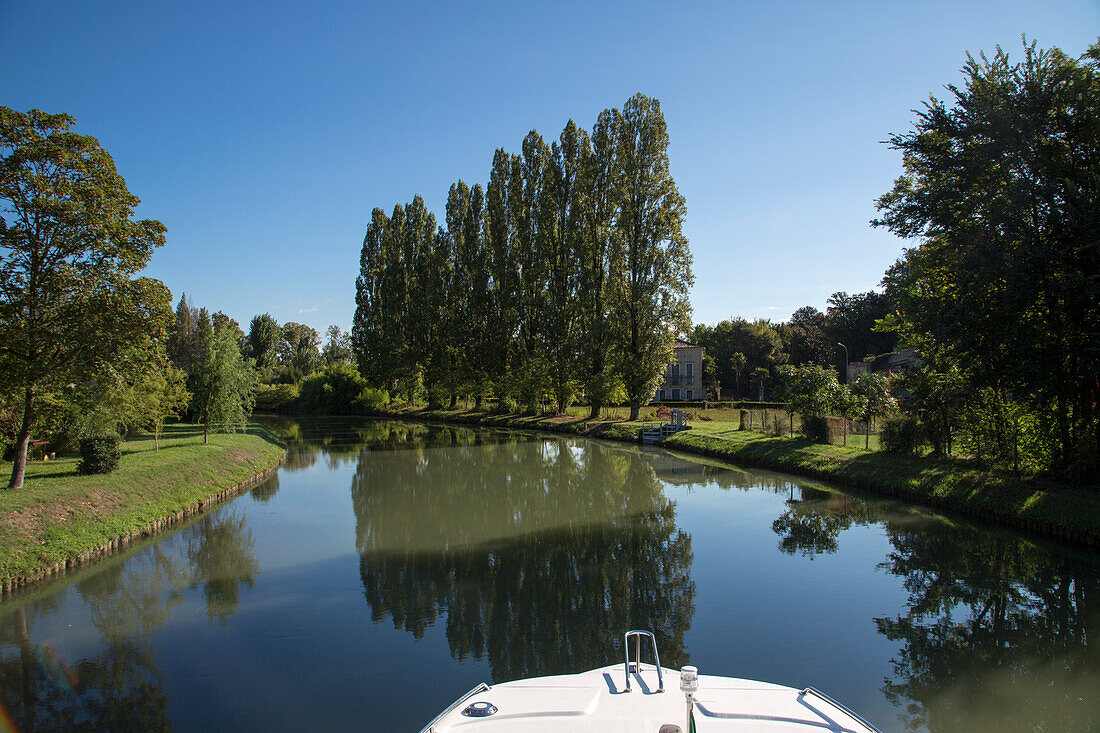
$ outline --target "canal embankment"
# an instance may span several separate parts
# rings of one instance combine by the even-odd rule
[[[971,461],[950,457],[908,456],[879,451],[868,451],[852,446],[815,443],[799,437],[780,437],[739,429],[730,423],[705,423],[666,439],[662,446],[740,465],[789,473],[896,498],[1050,538],[1093,547],[1100,546],[1100,491],[1093,488],[981,469]],[[432,410],[419,408],[388,411],[389,417],[558,432],[639,443],[642,423],[613,420],[589,420],[572,416],[533,416],[462,410]]]
[[[151,434],[122,442],[122,459],[117,469],[108,474],[82,475],[77,472],[77,456],[28,463],[25,483],[22,489],[0,491],[0,591],[5,594],[38,581],[54,577],[114,553],[203,512],[269,478],[286,459],[286,445],[263,426],[249,425],[245,432],[211,434],[209,443],[204,445],[201,425],[167,425],[160,438],[160,450],[156,451]],[[0,462],[0,471],[10,471],[10,464]]]

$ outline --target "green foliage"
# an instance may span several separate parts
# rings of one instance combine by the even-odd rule
[[[837,354],[843,357],[843,351],[838,348],[838,344],[843,344],[848,350],[848,357],[853,361],[861,361],[866,357],[889,353],[895,349],[897,336],[894,332],[877,328],[877,323],[893,310],[891,295],[869,291],[851,295],[845,292],[837,292],[830,296],[825,316],[825,336],[830,355],[835,357],[824,363],[838,363]]]
[[[905,414],[888,416],[881,424],[880,443],[883,449],[889,452],[908,454],[915,454],[922,444],[922,433],[920,423],[913,417]]]
[[[230,329],[222,328],[207,338],[203,358],[193,374],[194,392],[192,406],[204,428],[204,439],[208,440],[210,429],[227,430],[242,430],[252,409],[257,376],[251,364],[242,359],[235,336]]]
[[[268,381],[272,380],[279,358],[279,349],[282,330],[276,320],[268,313],[255,315],[250,322],[249,332],[246,338],[243,351],[245,357],[252,359],[260,374],[261,379]]]
[[[294,406],[299,396],[299,388],[297,384],[265,384],[261,383],[256,386],[254,397],[254,408],[258,410],[277,412],[287,411]]]
[[[351,363],[353,356],[350,334],[343,332],[337,325],[330,325],[326,331],[326,341],[321,353],[325,364],[330,366],[340,363]]]
[[[804,422],[807,417],[824,416],[838,411],[837,407],[843,407],[846,392],[837,380],[835,370],[813,365],[798,367],[785,365],[780,368],[780,395],[789,403],[789,409],[800,414]]]
[[[300,393],[297,404],[299,411],[307,413],[333,415],[349,414],[353,412],[358,399],[367,385],[355,367],[348,363],[336,363],[304,379],[300,385]]]
[[[368,386],[363,388],[356,398],[355,403],[357,407],[370,411],[379,411],[389,405],[390,401],[390,397],[388,393],[383,390],[376,389]]]
[[[703,346],[707,354],[714,357],[718,370],[716,378],[722,385],[723,396],[738,399],[748,397],[751,375],[760,367],[771,373],[787,359],[780,334],[772,324],[765,320],[749,321],[740,317],[720,322],[713,327],[702,324],[696,325],[691,334],[692,343]],[[752,397],[759,398],[759,389]]]
[[[446,203],[446,229],[440,229],[419,195],[387,216],[381,208],[373,210],[361,251],[351,343],[357,365],[367,383],[412,403],[426,395],[431,406],[454,405],[460,394],[474,394],[478,406],[488,393],[514,398],[530,411],[549,401],[560,415],[582,392],[595,413],[612,398],[617,383],[625,387],[634,412],[651,396],[670,357],[674,334],[688,327],[691,258],[682,231],[685,205],[668,171],[668,133],[658,101],[637,94],[620,110],[601,112],[591,136],[571,121],[551,146],[534,130],[523,139],[521,155],[496,150],[487,189],[458,182],[451,186]]]
[[[82,439],[79,444],[79,448],[81,459],[77,467],[78,472],[83,475],[111,473],[118,465],[121,458],[120,440],[118,436],[113,434],[108,434],[89,437]]]
[[[806,306],[796,310],[784,328],[778,331],[791,364],[797,366],[812,364],[827,366],[833,363],[834,347],[827,329],[828,323],[826,315],[811,306]]]
[[[34,110],[25,114],[0,106],[0,392],[21,394],[24,413],[17,439],[17,454],[10,483],[12,489],[22,486],[28,441],[35,424],[35,396],[41,391],[94,378],[129,349],[163,335],[170,316],[169,293],[160,281],[137,276],[147,264],[154,249],[164,243],[165,226],[158,221],[132,219],[138,200],[128,189],[109,155],[94,138],[70,132],[73,117]]]
[[[963,425],[968,398],[966,381],[957,366],[949,361],[941,352],[931,349],[925,353],[926,363],[918,367],[907,370],[894,379],[894,390],[901,398],[901,406],[904,411],[918,420],[921,426],[922,435],[928,440],[934,453],[951,453],[954,438]]]
[[[818,443],[830,443],[830,426],[828,418],[820,415],[803,415],[800,422],[800,433],[809,440]]]
[[[322,366],[322,358],[319,348],[320,338],[315,329],[304,324],[289,322],[280,329],[278,352],[278,370],[282,379],[289,382],[296,381],[311,374]]]
[[[911,132],[890,136],[890,146],[902,151],[905,172],[876,203],[883,217],[874,224],[922,241],[888,271],[885,282],[897,312],[886,321],[905,341],[924,350],[940,349],[962,373],[970,393],[986,387],[1055,416],[1058,450],[1049,467],[1063,471],[1081,451],[1098,451],[1092,437],[1097,423],[1096,374],[1100,373],[1100,351],[1095,346],[1100,327],[1100,252],[1096,246],[1100,231],[1100,42],[1080,61],[1056,49],[1038,50],[1025,44],[1023,61],[1013,63],[1000,48],[993,57],[968,58],[963,86],[950,86],[950,104],[933,98],[924,105]]]

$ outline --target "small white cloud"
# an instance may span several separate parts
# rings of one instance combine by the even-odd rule
[[[298,309],[298,313],[301,314],[313,313],[318,312],[321,307],[329,303],[332,299],[327,299],[320,303],[316,303],[308,307]]]
[[[769,306],[765,308],[768,310],[779,310],[779,308],[775,306]]]

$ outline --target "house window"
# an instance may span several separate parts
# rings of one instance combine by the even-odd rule
[[[672,367],[672,378],[675,379],[679,378],[680,371],[679,367],[679,363],[673,363],[671,369]]]
[[[672,388],[672,401],[676,401],[680,400],[680,389],[676,388]]]
[[[693,390],[688,389],[686,393],[686,399],[690,401],[691,400],[693,400]]]
[[[694,375],[693,372],[693,368],[694,364],[691,362],[686,363],[686,376],[691,379]]]
[[[665,390],[661,389],[659,393],[659,398],[661,402],[665,401],[666,397],[665,398],[666,393]]]

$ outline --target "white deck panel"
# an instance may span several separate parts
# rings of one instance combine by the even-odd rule
[[[652,666],[643,666],[642,674],[632,674],[632,692],[626,692],[623,665],[615,665],[578,674],[542,677],[498,684],[469,697],[431,726],[430,733],[512,733],[524,730],[533,733],[591,732],[622,733],[658,733],[663,724],[679,725],[683,733],[687,733],[685,695],[679,690],[679,671],[663,669],[665,692],[657,692],[657,674]],[[870,729],[828,701],[792,688],[752,680],[700,675],[694,715],[697,733],[712,733],[753,731],[818,733],[835,732],[867,733]],[[495,714],[480,719],[461,715],[471,702],[490,702],[498,708]]]

